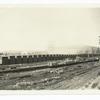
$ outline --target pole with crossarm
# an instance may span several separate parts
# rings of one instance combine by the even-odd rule
[[[98,45],[98,52],[100,55],[100,36],[97,37],[99,38]]]

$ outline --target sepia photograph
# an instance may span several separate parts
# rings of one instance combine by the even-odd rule
[[[44,5],[34,5],[36,4],[28,5],[4,5],[0,4],[0,90],[100,90],[100,7],[84,6],[80,6],[72,5],[74,6],[62,5],[55,5],[57,4],[51,5],[46,4]]]

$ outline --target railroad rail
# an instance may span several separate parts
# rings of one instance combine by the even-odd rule
[[[65,61],[62,60],[61,62],[51,62],[44,65],[37,65],[37,66],[32,66],[32,67],[19,67],[14,69],[9,69],[7,70],[6,68],[5,70],[0,70],[0,74],[4,74],[4,73],[14,73],[14,72],[35,71],[35,70],[47,69],[47,68],[58,68],[58,67],[65,67],[65,66],[76,65],[76,64],[81,64],[81,63],[88,63],[88,62],[98,62],[100,60],[96,58],[94,59],[94,58],[93,59],[86,59],[86,60],[82,60],[82,61],[79,60],[79,61],[73,60],[71,62],[69,62],[68,61],[65,63]],[[62,63],[61,63],[62,62]]]

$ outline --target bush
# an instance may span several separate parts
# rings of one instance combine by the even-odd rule
[[[100,76],[100,72],[98,72],[97,76]]]
[[[98,88],[100,91],[100,86]]]
[[[96,88],[98,84],[99,83],[93,83],[92,86],[92,88]]]

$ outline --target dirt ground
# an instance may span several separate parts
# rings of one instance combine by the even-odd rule
[[[33,71],[21,72],[5,74],[0,74],[0,90],[45,90],[56,90],[73,89],[82,89],[80,90],[89,89],[100,89],[100,62],[90,62],[88,63],[80,64],[68,66],[65,66],[61,68],[51,68],[40,70]]]

